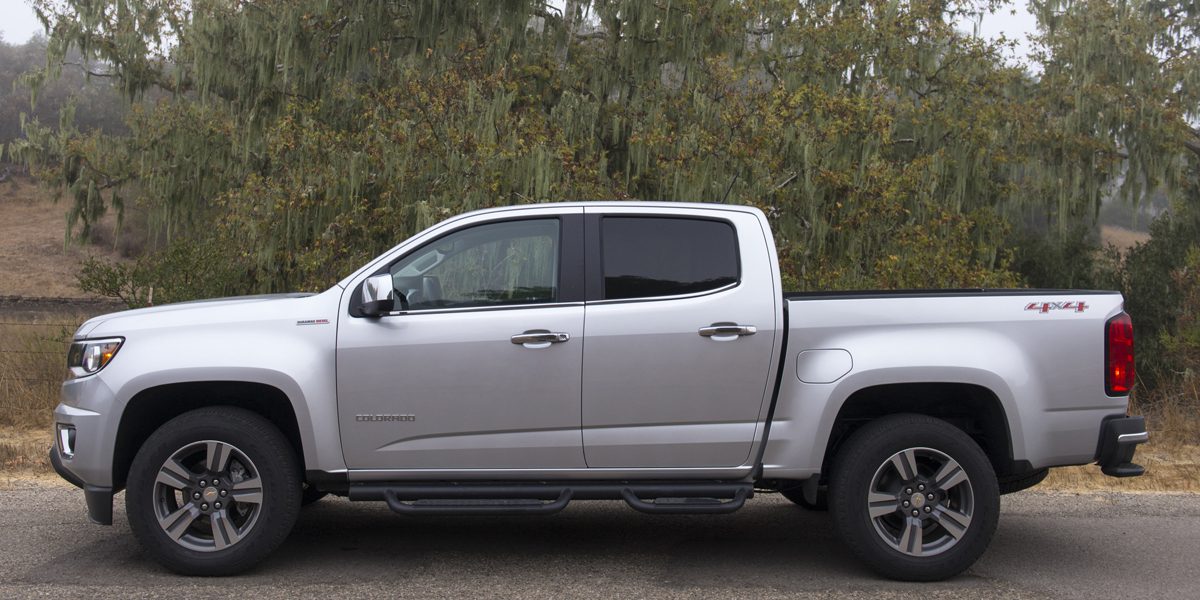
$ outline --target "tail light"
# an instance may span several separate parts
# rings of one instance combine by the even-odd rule
[[[1107,321],[1106,325],[1105,348],[1105,381],[1107,394],[1111,396],[1127,395],[1133,389],[1135,378],[1133,328],[1131,317],[1123,312]]]

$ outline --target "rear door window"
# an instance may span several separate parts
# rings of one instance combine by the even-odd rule
[[[738,250],[735,231],[731,223],[715,220],[683,218],[605,217],[601,223],[604,294],[604,300],[660,297],[699,293],[718,289],[738,282],[739,274]]]

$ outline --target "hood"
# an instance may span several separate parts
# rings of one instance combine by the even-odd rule
[[[198,311],[210,312],[215,315],[230,307],[263,303],[284,303],[298,299],[312,297],[313,293],[281,293],[197,300],[122,311],[96,316],[82,324],[74,335],[75,339],[86,338],[104,324],[120,327],[127,324],[137,324],[140,328],[143,322],[152,322],[158,324],[165,324],[176,319],[171,319],[169,313],[186,312],[189,316]],[[105,334],[115,334],[119,332],[109,331]],[[102,329],[113,329],[107,326]]]

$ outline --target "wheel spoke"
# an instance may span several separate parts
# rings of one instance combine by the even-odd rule
[[[905,517],[905,525],[899,541],[899,549],[904,553],[916,556],[921,555],[923,550],[923,533],[922,522],[919,518],[909,517]]]
[[[869,492],[868,504],[869,512],[872,519],[894,513],[898,508],[898,501],[895,495],[877,492]]]
[[[192,473],[173,458],[169,458],[157,474],[156,482],[178,490],[182,490],[191,486],[191,479]]]
[[[903,480],[908,481],[915,479],[917,474],[917,466],[915,453],[913,449],[908,449],[894,455],[891,459],[891,462]]]
[[[232,446],[223,442],[213,441],[206,442],[206,468],[213,473],[219,473],[225,470],[232,452]]]
[[[212,526],[212,536],[217,551],[235,543],[240,540],[241,535],[238,531],[237,527],[228,517],[225,511],[224,510],[213,513],[210,518]]]
[[[946,462],[938,472],[935,477],[935,485],[942,490],[948,490],[968,480],[966,473],[958,463],[952,459],[947,458]]]
[[[952,536],[956,539],[961,539],[966,532],[972,520],[971,516],[960,512],[943,507],[938,507],[932,514],[933,518]]]
[[[159,523],[163,530],[174,540],[178,540],[193,522],[200,514],[200,510],[190,503],[166,516],[159,519]]]
[[[260,504],[262,501],[262,490],[260,478],[254,477],[234,484],[231,494],[232,498],[236,501],[242,503]]]

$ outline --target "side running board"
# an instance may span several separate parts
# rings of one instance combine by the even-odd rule
[[[635,510],[650,514],[726,514],[740,509],[753,494],[752,484],[744,482],[711,482],[601,483],[575,482],[564,484],[534,483],[360,483],[349,486],[350,500],[384,500],[394,512],[407,515],[547,515],[561,511],[573,500],[622,500]]]
[[[670,498],[661,498],[648,502],[638,497],[635,492],[628,488],[622,490],[621,495],[623,500],[631,507],[640,512],[651,514],[722,514],[731,513],[741,508],[752,490],[747,486],[736,490],[732,499],[725,501],[715,498],[700,498],[692,497]]]
[[[384,490],[385,499],[390,509],[398,513],[409,515],[509,515],[515,514],[524,515],[546,515],[558,512],[567,506],[573,494],[570,489],[564,489],[557,499],[547,502],[536,499],[464,499],[420,500],[409,503],[403,502],[395,490]]]

